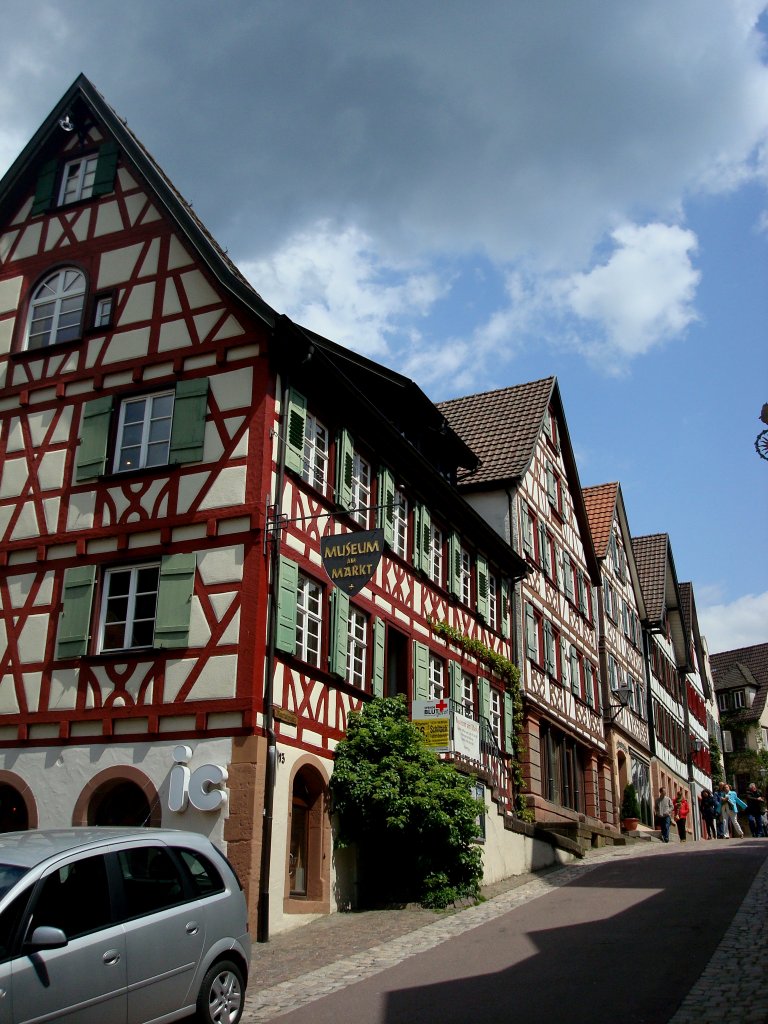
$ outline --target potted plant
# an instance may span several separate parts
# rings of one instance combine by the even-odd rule
[[[640,819],[640,809],[639,802],[635,788],[632,783],[628,783],[624,789],[621,810],[622,826],[625,831],[632,831],[636,830]]]

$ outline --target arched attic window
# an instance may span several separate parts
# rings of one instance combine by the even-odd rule
[[[82,331],[82,323],[86,292],[86,279],[84,273],[75,267],[63,267],[49,274],[35,287],[30,302],[28,315],[25,348],[36,349],[80,338]]]

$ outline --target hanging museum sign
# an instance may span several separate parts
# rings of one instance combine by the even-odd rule
[[[322,538],[321,549],[323,566],[331,581],[350,597],[358,594],[374,575],[382,555],[384,546],[384,533],[382,529],[377,530],[329,536]]]

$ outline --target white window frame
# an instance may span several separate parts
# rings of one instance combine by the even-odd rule
[[[314,579],[299,573],[296,600],[296,655],[306,663],[317,667],[321,665],[322,642],[322,628],[323,596],[322,587]]]
[[[730,708],[729,693],[727,690],[722,692],[718,693],[717,697],[718,709],[721,711],[728,711]]]
[[[25,348],[35,350],[78,339],[82,336],[82,323],[87,287],[85,274],[76,267],[62,267],[48,275],[36,285],[29,304],[25,337]],[[51,321],[44,330],[40,330],[40,323]]]
[[[328,485],[328,470],[330,446],[329,431],[313,414],[306,412],[301,476],[304,480],[321,493],[325,493]]]
[[[430,651],[429,655],[428,676],[429,681],[428,696],[428,700],[437,700],[444,699],[445,695],[445,661]]]
[[[429,576],[432,581],[440,586],[444,586],[444,570],[443,533],[442,529],[433,522],[430,522],[429,547]]]
[[[350,684],[362,689],[366,688],[367,672],[368,628],[368,618],[363,612],[356,608],[350,608],[348,620],[347,671],[347,680]]]
[[[62,206],[92,197],[98,159],[98,154],[79,157],[66,163],[63,170],[57,205]]]
[[[175,393],[172,389],[123,400],[120,405],[115,452],[113,463],[113,472],[117,473],[168,465],[170,455],[171,437],[175,399]],[[136,420],[126,423],[126,416],[129,408],[139,405],[144,402],[144,410],[141,420]],[[126,444],[126,429],[140,425],[140,435],[138,443]],[[154,416],[155,405],[158,401],[170,399],[170,410],[160,415]],[[128,466],[122,465],[124,454],[130,450],[137,451],[136,463]],[[153,430],[160,424],[162,425],[159,437],[152,438]],[[159,451],[161,458],[155,458]]]
[[[462,547],[460,549],[460,567],[459,571],[460,583],[460,600],[466,605],[471,604],[471,582],[472,578],[471,567],[471,557],[469,551]]]
[[[113,294],[98,297],[96,301],[93,320],[93,326],[96,328],[108,327],[112,320],[112,314],[114,302]]]
[[[154,645],[154,627],[157,611],[157,597],[159,590],[160,562],[149,562],[133,566],[124,566],[107,569],[104,575],[104,581],[99,618],[99,636],[98,651],[103,652],[148,649]],[[147,643],[135,643],[133,636],[137,623],[152,623],[152,640]],[[137,601],[143,596],[154,594],[154,609],[152,615],[137,618]],[[119,623],[123,625],[123,643],[107,646],[105,636],[107,629]],[[144,570],[154,570],[155,578],[153,589],[139,591],[139,577]],[[111,593],[112,583],[120,576],[128,576],[128,593],[121,594]],[[110,609],[123,600],[126,602],[125,617],[108,622]]]
[[[501,696],[498,690],[491,688],[489,698],[489,720],[490,728],[497,745],[501,750],[502,744],[502,717]]]
[[[365,528],[369,528],[371,511],[371,464],[355,450],[352,460],[351,489],[351,507],[355,510],[351,514],[353,519]]]
[[[462,671],[461,676],[461,695],[462,709],[465,717],[475,720],[475,680],[470,674]]]
[[[735,711],[743,708],[746,706],[745,695],[744,689],[732,690],[733,700],[733,707]]]
[[[498,585],[496,576],[490,572],[488,574],[488,625],[496,630],[498,623]]]
[[[408,556],[408,519],[409,509],[408,500],[405,494],[401,489],[396,487],[394,491],[392,531],[393,539],[393,552],[405,560]]]

